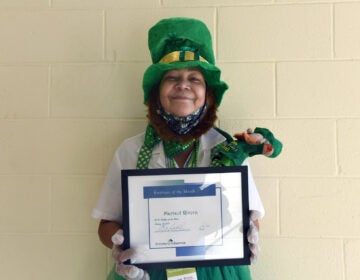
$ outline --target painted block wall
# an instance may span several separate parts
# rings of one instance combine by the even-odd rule
[[[142,104],[141,78],[150,61],[147,47],[147,30],[160,18],[175,16],[195,17],[204,21],[212,31],[218,65],[230,87],[224,98],[219,114],[219,126],[232,133],[258,126],[271,128],[284,143],[284,153],[276,160],[257,158],[251,159],[252,169],[266,209],[266,216],[261,222],[261,254],[257,263],[251,267],[254,280],[357,280],[360,273],[360,155],[358,147],[360,136],[360,16],[360,1],[322,0],[122,0],[2,0],[0,4],[0,279],[54,279],[81,280],[104,279],[111,263],[107,250],[99,243],[97,235],[97,221],[91,219],[90,213],[100,191],[103,179],[116,147],[126,138],[142,131],[146,127],[145,108]]]

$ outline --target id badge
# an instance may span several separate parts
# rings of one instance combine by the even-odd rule
[[[167,278],[169,280],[197,280],[196,269],[195,267],[191,268],[186,268],[168,269],[166,270]]]

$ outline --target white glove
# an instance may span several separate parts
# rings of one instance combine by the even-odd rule
[[[122,263],[132,258],[136,253],[134,249],[129,249],[123,250],[121,247],[124,241],[123,231],[120,229],[111,238],[113,243],[112,254],[113,259],[116,263],[116,272],[123,277],[128,280],[149,280],[150,278],[147,272],[133,265],[126,265]]]
[[[247,233],[247,239],[249,243],[249,247],[251,252],[251,256],[250,257],[251,263],[255,263],[257,260],[258,255],[260,250],[260,247],[258,243],[259,239],[259,233],[257,228],[254,222],[260,218],[260,213],[257,211],[251,211],[250,214],[250,225],[249,229]]]

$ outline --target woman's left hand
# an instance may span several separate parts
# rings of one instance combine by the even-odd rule
[[[251,253],[250,259],[251,263],[255,263],[258,257],[260,249],[260,247],[258,243],[259,241],[259,220],[258,220],[260,216],[259,212],[255,210],[254,210],[250,212],[250,225],[249,229],[247,233],[247,240],[248,240]]]

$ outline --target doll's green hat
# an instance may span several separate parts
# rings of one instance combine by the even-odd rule
[[[161,20],[152,27],[148,33],[148,46],[150,51],[153,64],[147,68],[144,74],[143,79],[144,103],[146,104],[153,88],[159,84],[165,72],[175,69],[191,67],[198,67],[203,74],[208,86],[215,89],[215,97],[219,107],[224,93],[228,88],[227,84],[220,80],[221,70],[215,66],[215,60],[212,45],[212,41],[210,32],[206,25],[201,20],[190,18],[176,17]]]

